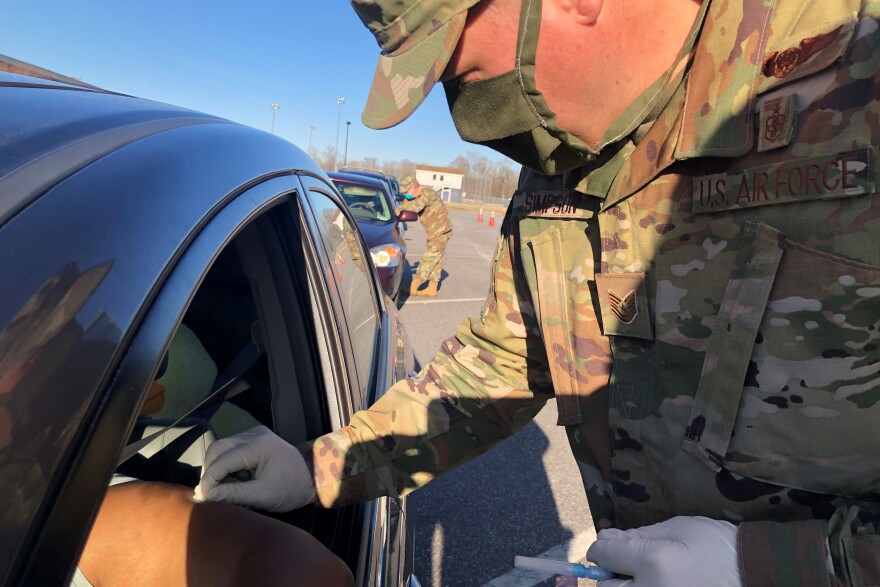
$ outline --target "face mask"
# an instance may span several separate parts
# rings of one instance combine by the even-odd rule
[[[598,167],[613,158],[616,150],[610,147],[630,135],[637,127],[657,114],[668,101],[683,76],[683,70],[673,65],[649,88],[637,104],[633,104],[607,132],[597,147],[593,148],[558,126],[557,117],[535,85],[535,62],[541,19],[541,0],[523,0],[518,37],[516,69],[496,77],[463,84],[454,81],[443,83],[454,124],[463,140],[487,146],[530,168],[548,175],[557,175],[588,164]],[[675,62],[686,59],[697,38],[709,2],[704,2],[697,22]]]
[[[407,193],[403,195],[406,200],[412,200],[416,197],[415,196],[409,193]]]
[[[443,83],[453,121],[462,139],[466,141],[487,146],[530,168],[548,175],[556,175],[596,160],[597,152],[557,125],[555,113],[551,110],[543,96],[537,89],[534,76],[535,61],[541,17],[541,0],[524,0],[519,27],[517,65],[514,70],[496,77],[463,84],[452,82]]]

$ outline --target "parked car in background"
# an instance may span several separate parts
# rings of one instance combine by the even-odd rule
[[[383,292],[357,227],[368,210],[348,207],[323,171],[298,148],[276,136],[205,114],[117,94],[47,74],[48,79],[0,72],[0,299],[0,581],[0,585],[68,585],[113,472],[121,471],[140,479],[194,486],[206,443],[219,434],[210,413],[199,404],[204,394],[181,406],[164,405],[166,420],[141,412],[174,342],[184,331],[202,342],[204,363],[218,374],[207,394],[235,407],[294,445],[342,426],[413,369],[413,355],[397,310]],[[383,498],[334,511],[310,506],[276,518],[309,531],[350,566],[357,585],[407,585],[413,560],[402,499]],[[161,436],[143,447],[136,442],[153,429]],[[235,364],[244,351],[250,352],[246,374]],[[392,224],[397,219],[384,199],[382,213]]]
[[[400,186],[398,178],[391,176],[390,180],[393,190],[392,194],[395,201],[397,203],[401,202],[404,198],[403,194],[400,193]]]
[[[400,192],[400,187],[398,179],[379,170],[368,169],[352,167],[344,167],[338,171],[374,178],[382,182],[386,185],[388,192],[396,206],[402,201],[403,196]]]
[[[401,233],[401,223],[418,220],[418,215],[411,211],[402,211],[398,213],[385,181],[370,176],[346,172],[329,172],[329,176],[351,211],[368,246],[384,291],[393,299],[397,298],[405,265],[406,245]]]

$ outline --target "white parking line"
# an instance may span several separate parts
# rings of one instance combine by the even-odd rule
[[[436,561],[438,564],[432,564],[432,585],[443,586],[442,575],[443,566],[441,562],[443,558],[444,544],[444,532],[442,524],[435,524],[432,543],[432,561]]]
[[[479,302],[485,301],[486,297],[482,297],[478,298],[467,298],[451,299],[429,300],[415,300],[407,299],[403,305],[420,304],[452,303],[467,302]]]
[[[536,556],[542,558],[571,561],[582,561],[588,548],[596,538],[596,532],[592,528],[576,535],[568,541],[555,546]],[[504,574],[486,583],[481,587],[533,587],[552,577],[552,574],[513,568]],[[530,553],[521,553],[526,556]]]
[[[444,254],[443,259],[484,259],[489,261],[493,260],[491,256],[478,250],[478,255],[454,255]],[[407,253],[407,257],[417,257],[419,258],[423,256],[422,254],[414,253]]]

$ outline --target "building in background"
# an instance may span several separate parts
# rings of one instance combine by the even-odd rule
[[[462,197],[462,183],[464,179],[464,172],[458,169],[443,167],[438,167],[418,164],[415,168],[416,179],[419,184],[431,187],[439,194],[444,202],[459,202]]]

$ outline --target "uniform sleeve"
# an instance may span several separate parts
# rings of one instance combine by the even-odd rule
[[[399,208],[401,210],[406,210],[418,213],[422,212],[426,205],[425,198],[419,197],[415,197],[414,199],[410,200],[405,199],[400,203]]]
[[[835,587],[849,585],[858,587],[880,585],[880,510],[860,507],[839,508],[829,520],[811,520],[792,522],[748,522],[740,525],[739,548],[744,587],[815,587],[824,586]]]
[[[482,453],[499,441],[515,433],[534,417],[552,395],[552,387],[534,313],[508,245],[507,229],[503,228],[493,268],[492,289],[480,317],[465,319],[455,335],[444,342],[436,356],[416,377],[399,382],[368,409],[355,414],[349,425],[301,447],[314,475],[318,501],[325,507],[334,507],[387,495],[403,495],[427,483],[441,473]]]

